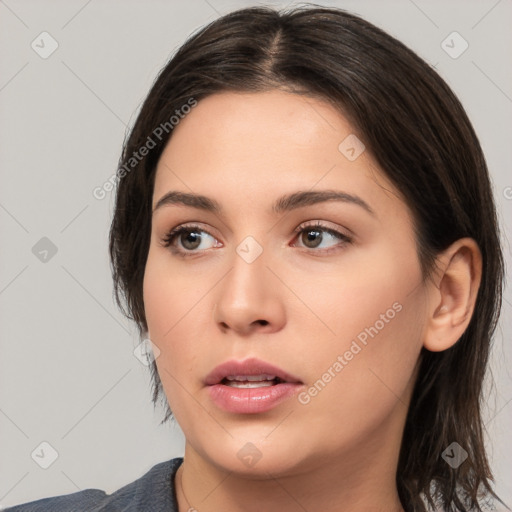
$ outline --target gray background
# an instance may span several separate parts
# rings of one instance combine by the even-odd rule
[[[0,276],[0,502],[2,506],[95,487],[111,492],[136,479],[156,463],[183,454],[183,436],[177,426],[158,426],[163,410],[154,411],[150,401],[150,382],[148,370],[132,353],[138,343],[135,328],[124,319],[114,306],[107,250],[107,240],[114,195],[98,201],[91,193],[114,173],[124,135],[155,76],[171,54],[193,31],[232,9],[257,3],[216,0],[159,1],[95,0],[30,1],[0,0],[0,217],[1,241]],[[510,264],[510,224],[512,205],[512,58],[512,0],[448,1],[400,0],[392,1],[317,1],[321,5],[342,7],[359,14],[393,34],[435,66],[463,102],[478,133],[491,169],[502,227],[506,257]],[[509,287],[491,361],[496,386],[487,392],[485,413],[490,455],[496,477],[498,494],[512,504],[511,445],[505,433],[511,429],[512,389],[510,371],[511,296]],[[48,469],[42,469],[30,455],[44,440],[58,452],[58,457]],[[58,42],[58,49],[44,60],[30,45],[45,30]],[[455,30],[470,44],[457,59],[447,54],[440,44]],[[41,262],[33,248],[45,236],[58,248]],[[290,2],[266,2],[271,5],[284,6]]]

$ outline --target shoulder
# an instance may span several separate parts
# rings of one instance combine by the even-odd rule
[[[176,458],[155,465],[143,476],[109,495],[99,489],[89,489],[66,495],[47,498],[4,509],[4,512],[69,512],[79,510],[85,512],[112,512],[117,511],[130,512],[151,510],[153,512],[177,512],[174,484],[174,475],[184,459]]]

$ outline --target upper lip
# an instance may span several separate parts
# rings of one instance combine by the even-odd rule
[[[298,383],[302,383],[299,379],[278,367],[258,359],[254,358],[250,358],[242,361],[232,360],[224,362],[212,370],[205,379],[205,385],[212,385],[219,384],[225,378],[229,376],[247,376],[272,375],[285,382]]]

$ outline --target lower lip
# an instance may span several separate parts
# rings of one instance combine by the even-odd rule
[[[271,386],[252,388],[238,388],[220,384],[212,385],[208,387],[209,394],[214,403],[222,409],[229,412],[243,414],[260,413],[268,411],[275,407],[280,403],[298,392],[302,385],[297,383],[282,383]]]

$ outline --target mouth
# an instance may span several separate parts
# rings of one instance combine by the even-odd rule
[[[260,360],[252,358],[242,361],[228,361],[218,366],[206,377],[205,382],[211,400],[220,408],[225,411],[239,414],[260,413],[265,412],[275,407],[286,399],[297,393],[304,384],[301,380],[280,368]]]

